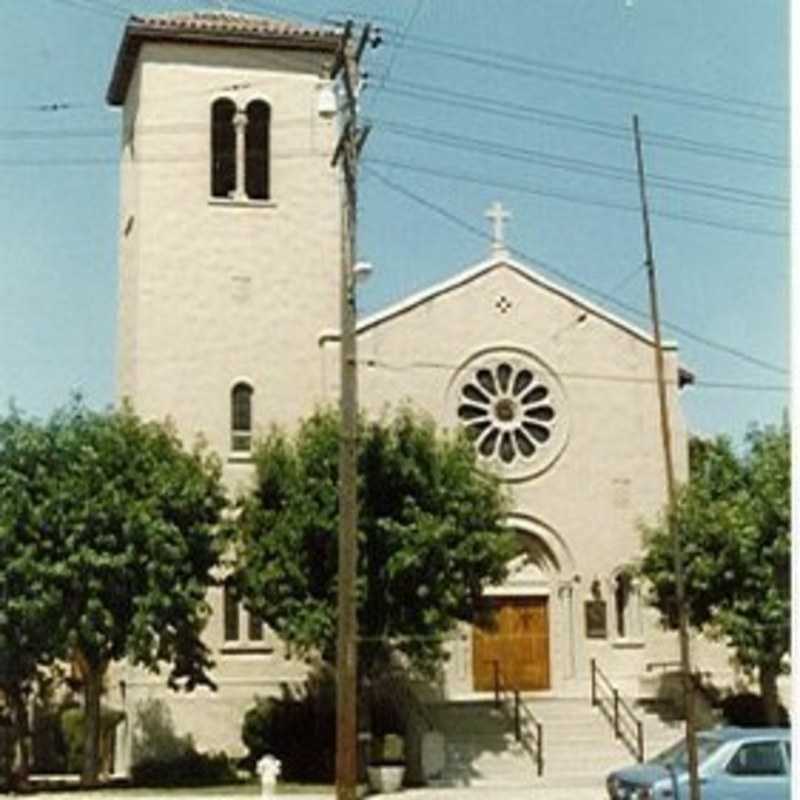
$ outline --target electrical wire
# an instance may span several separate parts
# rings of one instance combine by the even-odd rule
[[[438,370],[454,372],[461,368],[463,364],[431,361],[392,362],[382,359],[364,358],[357,361],[358,365],[367,368],[380,368],[396,372],[405,372],[421,370]],[[692,388],[723,390],[731,390],[756,392],[785,393],[790,391],[789,385],[730,381],[712,381],[695,379],[691,383]],[[657,378],[644,376],[607,373],[594,373],[559,371],[559,378],[568,381],[592,381],[619,384],[623,383],[653,385],[657,384]],[[668,379],[664,383],[675,386],[680,382],[675,379]]]
[[[391,93],[419,101],[447,105],[556,128],[570,130],[622,141],[630,141],[630,130],[622,126],[587,118],[505,100],[498,100],[488,97],[441,87],[392,78],[386,90]],[[784,169],[788,167],[788,160],[761,151],[723,145],[681,136],[643,131],[643,140],[649,145],[683,152]]]
[[[372,117],[368,120],[375,126],[389,133],[451,148],[486,154],[512,160],[538,164],[549,168],[611,180],[634,183],[638,180],[633,170],[578,158],[566,157],[530,148],[506,144],[496,140],[479,139],[447,131],[390,120]],[[648,184],[661,189],[726,201],[768,207],[788,205],[788,199],[780,196],[707,182],[655,174],[648,174]]]
[[[605,199],[583,197],[561,191],[537,188],[528,184],[484,176],[462,173],[426,166],[367,156],[363,162],[445,179],[505,189],[529,195],[553,198],[575,204],[640,214],[641,210],[639,206],[615,202]],[[651,216],[713,228],[776,238],[787,238],[789,234],[785,231],[749,225],[742,225],[701,216],[671,212],[652,206]]]
[[[787,110],[784,106],[759,102],[680,87],[669,87],[665,85],[592,71],[475,47],[463,47],[447,43],[431,44],[432,40],[417,36],[409,36],[406,45],[409,49],[437,57],[448,58],[459,62],[528,77],[537,77],[557,82],[608,93],[620,94],[693,109],[705,112],[733,116],[770,124],[785,125]],[[735,110],[731,105],[740,105],[754,110]],[[766,114],[779,114],[783,119],[774,119]],[[723,105],[708,105],[716,102]]]
[[[519,249],[514,247],[506,247],[510,252],[574,286],[640,318],[649,319],[649,314],[612,296],[608,293],[589,284],[573,275]],[[364,171],[395,192],[402,195],[483,240],[491,241],[492,237],[481,229],[428,199],[423,197],[392,180],[368,165],[364,165]],[[788,370],[741,350],[713,340],[667,320],[662,320],[663,326],[677,332],[685,337],[716,351],[721,352],[758,367],[779,374],[788,374]]]

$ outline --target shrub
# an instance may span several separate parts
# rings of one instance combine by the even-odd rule
[[[61,774],[69,771],[69,748],[61,716],[69,709],[77,707],[71,702],[67,702],[58,707],[54,708],[49,705],[37,703],[34,708],[32,731],[32,772],[40,774]]]
[[[132,760],[134,764],[144,761],[170,761],[180,759],[195,751],[194,742],[191,735],[180,736],[176,733],[169,708],[163,700],[153,699],[137,704],[132,745]]]
[[[67,749],[67,771],[72,772],[82,772],[83,760],[85,740],[85,714],[83,709],[78,707],[66,708],[61,715],[61,725]],[[100,723],[100,748],[101,770],[110,771],[113,764],[113,752],[114,732],[116,727],[125,717],[124,712],[104,706],[101,708]]]
[[[268,753],[282,761],[281,778],[295,781],[328,782],[333,779],[335,768],[335,708],[330,685],[322,681],[310,680],[304,691],[294,694],[286,686],[280,698],[256,698],[256,705],[245,713],[242,730],[242,739],[249,752],[243,764],[252,770],[259,758]]]
[[[721,709],[727,724],[743,727],[762,727],[768,724],[764,701],[762,697],[753,693],[745,692],[730,695],[721,702]],[[781,704],[780,709],[780,723],[782,727],[789,727],[789,720],[787,709]]]
[[[215,785],[235,783],[239,780],[235,769],[225,752],[213,753],[202,753],[192,750],[186,753],[166,758],[147,758],[134,763],[131,770],[131,777],[134,785],[145,787],[175,787]]]
[[[135,785],[146,787],[192,787],[235,783],[239,780],[234,766],[224,752],[214,753],[201,753],[196,750],[192,736],[188,734],[182,736],[176,733],[169,708],[163,700],[153,699],[137,705],[133,737],[131,777]]]

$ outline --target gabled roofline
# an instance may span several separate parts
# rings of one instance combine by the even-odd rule
[[[494,269],[507,267],[532,283],[545,289],[559,296],[584,310],[631,335],[650,346],[655,347],[655,339],[648,333],[576,294],[554,283],[507,255],[499,256],[493,256],[445,280],[412,295],[405,299],[359,321],[356,328],[358,334],[364,333],[389,321],[412,311],[423,304],[464,286],[481,277]],[[320,337],[320,344],[329,339],[338,340],[339,332],[324,332]],[[661,343],[665,350],[678,350],[677,342],[672,341]]]
[[[168,18],[145,18],[133,15],[128,18],[106,95],[108,105],[118,106],[123,104],[134,72],[142,44],[146,42],[166,42],[192,44],[212,44],[240,47],[311,51],[333,54],[337,52],[341,39],[337,33],[329,30],[298,27],[294,29],[226,30],[198,27],[184,27],[169,24]]]

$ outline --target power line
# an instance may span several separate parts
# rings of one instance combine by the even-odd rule
[[[480,139],[437,129],[373,117],[371,121],[386,132],[437,144],[450,148],[470,150],[517,161],[536,163],[546,167],[606,179],[632,183],[636,181],[635,173],[629,169],[605,164],[580,158],[566,157],[530,148],[511,145],[495,140]],[[733,187],[707,182],[662,175],[651,175],[648,179],[662,190],[680,192],[730,202],[739,202],[747,205],[782,206],[788,205],[788,199],[780,196],[755,192],[737,187]],[[738,198],[752,198],[747,200]]]
[[[639,309],[624,302],[572,275],[517,248],[508,247],[509,251],[526,261],[532,263],[572,285],[640,318],[647,318],[650,316]],[[484,240],[492,239],[486,232],[435,203],[411,191],[365,164],[364,170],[392,190],[425,207],[459,227]],[[683,336],[707,347],[729,355],[763,369],[780,374],[788,374],[788,370],[746,352],[715,341],[674,323],[664,321],[664,326],[679,333]]]
[[[370,368],[382,368],[390,371],[403,372],[422,370],[439,370],[452,372],[461,368],[464,364],[433,361],[392,362],[382,359],[367,358],[358,360],[359,366]],[[608,373],[594,373],[563,371],[558,370],[559,379],[581,381],[592,381],[610,383],[624,383],[649,385],[657,382],[654,377]],[[788,385],[729,381],[712,381],[695,379],[691,384],[692,388],[762,392],[774,392],[785,393],[791,390]],[[678,385],[677,379],[669,379],[665,382],[672,385]]]
[[[399,19],[372,13],[368,15],[352,10],[341,11],[345,16],[355,19],[385,20],[381,30],[387,35],[391,35],[441,50],[443,55],[451,52],[471,55],[475,53],[519,65],[536,67],[540,69],[577,77],[664,94],[695,98],[699,101],[706,101],[732,105],[739,105],[753,109],[784,116],[789,113],[786,105],[745,98],[738,96],[651,81],[539,59],[476,45],[460,45],[454,42],[415,34],[402,34],[402,23]]]
[[[449,105],[561,129],[566,129],[617,140],[629,141],[629,131],[623,126],[532,106],[454,90],[446,88],[392,78],[388,90],[392,93],[420,101]],[[646,133],[643,139],[649,144],[668,149],[700,155],[777,168],[788,168],[788,160],[753,149],[735,147],[668,134]]]
[[[529,76],[537,77],[605,92],[620,94],[672,104],[707,112],[746,118],[773,124],[785,124],[787,111],[785,106],[740,98],[732,96],[651,82],[519,56],[505,52],[472,46],[467,47],[419,36],[410,36],[411,43],[406,46],[417,51],[482,67]],[[750,111],[731,109],[729,105],[738,105],[755,110]],[[764,114],[774,114],[784,116],[783,120],[772,119]],[[716,102],[723,105],[708,105]]]
[[[639,214],[639,209],[634,205],[615,202],[605,199],[583,197],[557,190],[541,189],[524,183],[477,175],[396,161],[397,160],[368,157],[365,162],[445,179],[505,189],[529,195],[553,198],[575,204]],[[652,209],[652,215],[671,220],[731,231],[778,238],[788,238],[788,232],[749,225],[741,225],[706,217]]]
[[[372,96],[372,106],[374,107],[377,98],[387,82],[390,78],[392,70],[396,63],[405,40],[422,8],[425,0],[417,0],[417,3],[412,12],[409,16],[408,20],[394,45],[389,61],[376,91]]]

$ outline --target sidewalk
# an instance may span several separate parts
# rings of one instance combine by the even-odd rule
[[[438,787],[407,789],[394,793],[366,795],[377,800],[459,800],[464,797],[476,800],[605,800],[605,792],[601,785],[597,787],[538,787],[533,783],[530,787],[519,786],[499,787],[477,786],[466,786],[442,788]],[[248,790],[240,793],[222,792],[218,794],[208,790],[193,792],[189,789],[180,791],[173,790],[161,792],[154,790],[117,789],[87,792],[73,791],[43,793],[44,800],[77,800],[84,797],[94,800],[185,800],[196,798],[203,800],[253,800],[261,795]],[[287,800],[332,800],[335,796],[332,791],[327,793],[316,792],[306,793],[279,793],[273,796]]]

